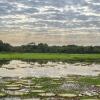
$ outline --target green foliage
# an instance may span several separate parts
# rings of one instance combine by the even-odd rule
[[[93,77],[95,78],[88,77],[85,77],[81,78],[77,81],[82,82],[95,85],[100,85],[100,77]]]
[[[2,43],[4,42],[0,41],[0,52],[14,52],[29,53],[68,53],[73,54],[71,53],[78,54],[76,53],[83,54],[89,54],[96,53],[100,53],[100,46],[79,46],[73,45],[59,46],[49,46],[46,44],[40,43],[36,45],[35,43],[30,43],[26,45],[18,46],[11,46],[11,45],[7,43]]]

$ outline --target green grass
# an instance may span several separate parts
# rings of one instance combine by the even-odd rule
[[[1,53],[0,56],[0,60],[4,60],[2,59],[7,60],[17,59],[26,60],[30,60],[28,59],[33,60],[64,60],[71,61],[69,60],[78,61],[98,61],[99,63],[100,59],[100,54],[65,54],[51,53]]]
[[[78,81],[81,82],[88,84],[96,85],[100,85],[100,77],[93,77],[95,78],[87,77],[82,77],[81,79],[80,77]]]

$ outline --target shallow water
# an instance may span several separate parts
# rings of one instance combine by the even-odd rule
[[[11,61],[7,64],[2,64],[0,68],[0,76],[3,77],[65,77],[69,75],[81,75],[88,76],[86,75],[91,76],[96,76],[100,74],[100,64],[96,64],[92,63],[93,64],[78,63],[70,64],[66,62],[65,63],[61,62],[48,62],[45,64],[40,64],[37,62],[29,62],[31,63],[27,62],[18,60],[13,60]]]
[[[33,62],[17,60],[13,60],[11,61],[1,61],[0,66],[0,100],[81,100],[80,98],[83,96],[87,96],[91,97],[100,98],[100,84],[95,85],[86,83],[83,82],[83,83],[77,80],[79,78],[84,78],[89,77],[94,78],[98,78],[100,74],[100,64],[92,63],[76,63],[58,62],[54,62],[50,61],[42,63],[41,62],[33,61]]]

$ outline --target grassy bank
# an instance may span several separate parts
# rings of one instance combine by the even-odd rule
[[[64,54],[50,53],[0,53],[0,60],[4,60],[2,59],[7,60],[17,59],[26,60],[59,60],[72,61],[70,60],[75,61],[98,61],[99,63],[100,59],[100,54]]]

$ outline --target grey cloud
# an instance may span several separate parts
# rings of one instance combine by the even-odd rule
[[[63,34],[59,32],[61,31],[74,30],[80,30],[77,32],[81,33],[81,31],[85,32],[89,31],[92,35],[92,32],[97,33],[99,33],[100,31],[100,0],[0,0],[0,29],[1,33],[5,31],[9,31],[10,29],[10,32],[16,30],[16,31],[18,30],[23,31],[24,29],[31,33],[34,32],[40,33],[51,34],[53,32],[50,33],[49,30],[57,30],[59,29],[58,33]],[[54,35],[55,34],[57,33],[53,33]],[[66,34],[65,32],[64,34]]]

